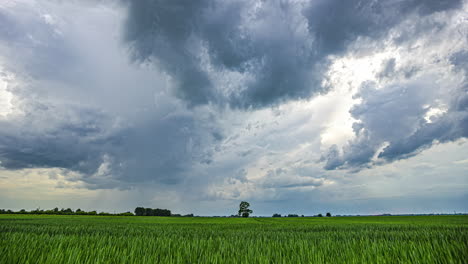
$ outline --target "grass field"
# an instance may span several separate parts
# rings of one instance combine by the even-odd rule
[[[364,217],[300,218],[195,218],[67,216],[0,215],[0,263],[410,263],[468,263],[468,216],[410,216]]]

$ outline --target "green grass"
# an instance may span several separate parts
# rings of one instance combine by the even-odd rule
[[[0,263],[468,263],[468,216],[417,216],[365,217],[302,218],[251,218],[247,219],[231,218],[181,218],[145,217],[67,216],[0,215]]]

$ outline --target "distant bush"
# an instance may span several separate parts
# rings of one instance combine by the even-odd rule
[[[275,215],[274,213],[272,217],[281,217],[281,214],[279,214],[275,213]]]
[[[134,216],[134,214],[130,212],[126,212],[124,213],[120,213],[117,215],[122,216]]]
[[[101,212],[97,215],[103,216],[107,216],[112,215],[110,213],[102,212]]]

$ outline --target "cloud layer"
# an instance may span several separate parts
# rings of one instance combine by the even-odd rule
[[[239,199],[283,203],[285,208],[300,200],[345,199],[366,191],[366,180],[375,183],[393,173],[393,164],[406,161],[427,176],[430,172],[412,162],[431,149],[465,142],[468,135],[467,1],[457,0],[422,1],[296,0],[274,1],[239,0],[215,1],[55,1],[50,2],[19,0],[0,3],[0,171],[9,175],[46,170],[61,189],[68,186],[90,190],[115,189],[123,191],[144,190],[158,192],[131,199],[140,200],[163,200],[169,205],[181,201],[224,201],[222,206]],[[455,169],[454,183],[460,184],[467,177]],[[366,176],[370,170],[381,178],[371,180]],[[458,157],[461,152],[454,147],[450,155]],[[462,168],[465,163],[454,163],[454,168]],[[41,171],[39,179],[49,174]]]
[[[466,106],[467,88],[467,69],[460,61],[466,49],[467,40],[462,35],[467,29],[466,23],[462,22],[463,16],[452,12],[446,12],[424,17],[410,17],[391,30],[395,33],[385,37],[386,47],[376,46],[382,42],[371,41],[370,49],[377,53],[387,50],[399,49],[398,53],[389,52],[394,56],[382,61],[381,68],[376,72],[374,77],[357,86],[354,98],[360,101],[349,110],[354,121],[353,128],[356,137],[340,148],[333,145],[325,157],[326,169],[366,167],[413,156],[437,143],[442,143],[467,137],[467,122],[468,114]],[[414,26],[408,30],[408,25]],[[435,27],[427,27],[428,24]]]
[[[349,44],[359,38],[377,39],[386,35],[390,29],[409,16],[423,17],[438,12],[461,7],[461,1],[373,1],[366,4],[361,1],[280,1],[228,1],[222,2],[205,0],[196,2],[176,1],[132,1],[128,3],[128,13],[125,39],[131,47],[133,58],[139,61],[152,61],[173,77],[177,95],[194,105],[210,102],[229,105],[242,108],[267,106],[293,99],[307,98],[325,89],[320,84],[322,71],[328,64],[326,57],[330,55],[340,55],[347,49]]]

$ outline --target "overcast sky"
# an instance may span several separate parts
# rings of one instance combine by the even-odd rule
[[[0,209],[67,208],[113,212],[132,211],[136,207],[168,208],[177,213],[193,213],[199,215],[228,215],[236,213],[241,200],[249,201],[255,215],[295,213],[309,215],[320,213],[349,214],[468,212],[468,0],[270,0],[170,0],[109,0],[65,1],[1,0],[0,5]]]

